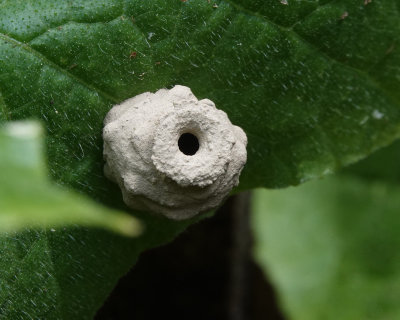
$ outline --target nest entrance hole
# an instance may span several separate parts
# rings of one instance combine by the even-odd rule
[[[179,137],[178,144],[179,150],[184,154],[190,156],[192,156],[196,154],[199,149],[199,141],[197,137],[194,134],[190,133],[184,133]]]

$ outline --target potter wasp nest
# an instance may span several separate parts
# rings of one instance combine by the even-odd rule
[[[131,98],[112,108],[105,118],[103,134],[104,143],[105,175],[118,184],[122,192],[124,202],[131,208],[155,212],[176,220],[188,219],[200,213],[216,208],[228,195],[232,188],[238,184],[240,173],[246,161],[246,153],[247,137],[240,127],[232,125],[225,112],[217,109],[212,101],[207,99],[198,100],[188,87],[178,85],[170,90],[162,89],[154,93],[147,92]]]

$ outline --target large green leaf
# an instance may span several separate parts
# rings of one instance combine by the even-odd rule
[[[2,0],[0,9],[0,85],[7,117],[16,119],[33,116],[45,119],[50,137],[48,143],[50,164],[55,178],[101,198],[109,194],[109,188],[101,171],[101,132],[102,120],[112,104],[145,91],[181,84],[190,86],[196,95],[213,99],[219,107],[227,112],[234,123],[243,127],[249,137],[248,163],[241,180],[241,188],[260,186],[274,187],[294,184],[335,169],[358,159],[399,136],[400,126],[400,54],[397,45],[400,39],[400,23],[396,0],[373,1],[364,6],[364,0],[318,1],[289,1],[288,6],[278,1],[252,1],[160,0],[146,1],[138,0],[66,1],[54,0],[30,1]]]
[[[0,119],[41,118],[46,125],[48,158],[52,177],[61,185],[68,185],[110,206],[126,209],[116,186],[106,180],[103,174],[101,129],[103,118],[112,105],[137,94],[179,84],[188,85],[199,98],[207,97],[215,101],[218,107],[226,111],[234,123],[243,127],[249,137],[248,162],[241,179],[241,189],[259,186],[280,187],[298,183],[333,170],[358,159],[398,137],[400,129],[400,79],[399,75],[400,55],[397,45],[400,35],[398,0],[373,1],[364,6],[364,0],[320,1],[286,1],[128,0],[0,0]],[[22,248],[17,257],[3,262],[9,276],[14,273],[7,263],[15,262],[20,273],[6,297],[0,297],[0,313],[15,317],[78,318],[90,318],[119,276],[128,270],[141,250],[169,240],[187,225],[139,214],[147,223],[147,234],[139,240],[128,240],[106,233],[80,229],[69,229],[55,233],[25,233],[1,242],[0,251]],[[52,281],[41,296],[43,277],[31,277],[36,265],[49,273],[38,273]]]
[[[298,187],[280,191],[257,190],[254,195],[252,223],[255,236],[255,257],[276,286],[283,309],[291,319],[307,320],[320,319],[398,319],[400,315],[400,307],[398,299],[400,295],[400,199],[400,187],[396,185],[362,179],[350,176],[341,176],[308,183]]]
[[[83,226],[90,226],[106,228],[130,236],[138,235],[141,229],[140,223],[134,218],[127,214],[105,208],[76,193],[71,192],[49,183],[45,171],[43,152],[41,127],[37,123],[21,122],[15,122],[1,128],[0,129],[0,234],[4,232],[17,232],[29,227],[35,227],[40,228],[44,227],[51,228],[55,232],[55,227],[77,224]]]

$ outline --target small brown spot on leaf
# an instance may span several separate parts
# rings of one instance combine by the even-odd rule
[[[394,49],[395,47],[394,43],[392,43],[390,47],[386,50],[385,54],[387,55],[391,53]]]
[[[372,2],[372,0],[364,0],[364,4],[365,6]]]
[[[136,58],[137,57],[137,53],[138,52],[134,51],[130,53],[129,58],[132,59]]]
[[[347,11],[343,12],[343,13],[340,18],[342,20],[343,20],[349,16],[347,15],[349,15]]]

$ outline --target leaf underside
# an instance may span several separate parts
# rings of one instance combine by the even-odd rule
[[[399,0],[374,1],[365,5],[363,0],[321,1],[253,1],[162,0],[146,1],[77,0],[73,1],[50,0],[34,1],[2,0],[0,4],[0,120],[39,118],[45,122],[47,134],[47,149],[51,175],[58,184],[72,187],[107,205],[117,208],[125,208],[118,188],[104,178],[102,170],[102,120],[111,106],[137,94],[179,84],[189,86],[198,98],[209,98],[228,114],[233,123],[242,127],[249,136],[248,162],[242,174],[239,189],[258,187],[283,187],[296,184],[332,171],[361,158],[399,137],[400,127],[400,54],[398,47],[400,37]],[[6,278],[13,274],[18,275],[6,283],[7,289],[0,298],[0,317],[18,314],[19,318],[31,317],[62,318],[91,318],[117,280],[134,262],[140,251],[169,240],[187,225],[143,215],[148,225],[146,235],[139,240],[129,240],[104,232],[82,229],[69,229],[55,233],[28,231],[17,236],[17,241],[10,238],[0,240],[0,255],[14,257],[1,262]],[[31,278],[31,271],[36,266],[43,271]]]

